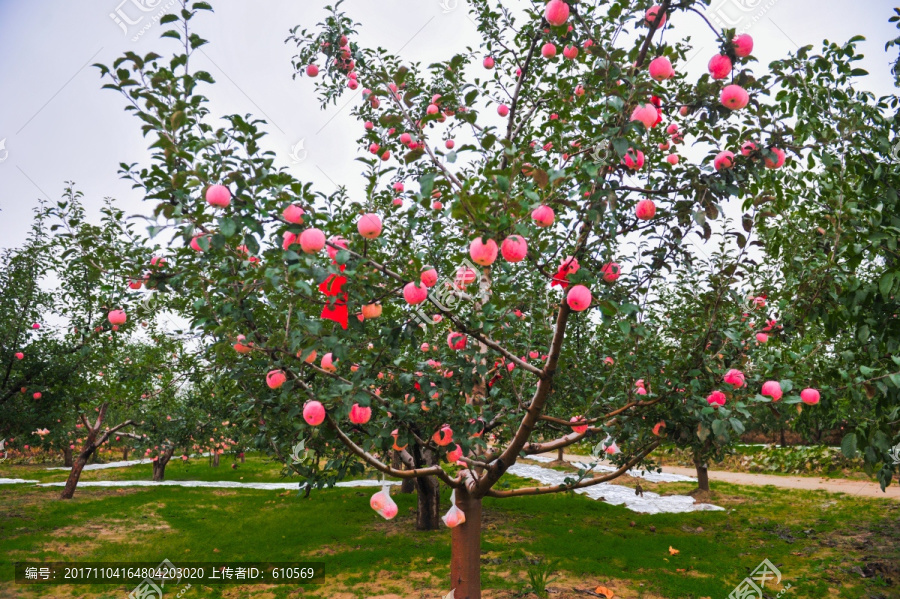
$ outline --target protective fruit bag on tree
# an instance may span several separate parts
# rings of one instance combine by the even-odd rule
[[[445,525],[449,528],[453,528],[465,522],[466,520],[465,513],[456,506],[455,501],[455,491],[451,493],[451,507],[442,518]]]
[[[388,485],[384,485],[381,490],[373,495],[370,499],[370,507],[385,519],[389,520],[396,516],[398,512],[398,507],[390,496]]]

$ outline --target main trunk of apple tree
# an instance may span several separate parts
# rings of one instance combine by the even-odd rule
[[[456,506],[464,512],[466,519],[464,523],[452,529],[451,534],[451,588],[455,592],[454,599],[481,599],[481,584],[480,575],[481,553],[482,498],[474,498],[464,489],[456,489]]]
[[[696,469],[698,481],[698,489],[701,491],[709,491],[708,467],[706,462],[702,457],[699,452],[695,451],[694,454],[694,464]]]
[[[433,476],[415,478],[415,488],[417,495],[416,529],[421,531],[438,530],[441,523],[440,500],[440,481]],[[416,468],[425,468],[439,464],[437,456],[429,449],[416,446],[411,450]]]

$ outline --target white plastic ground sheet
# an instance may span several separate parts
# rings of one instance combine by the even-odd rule
[[[635,489],[607,483],[600,483],[595,485],[575,490],[576,493],[582,494],[596,500],[602,500],[613,505],[621,505],[635,512],[655,514],[660,513],[680,513],[696,511],[724,510],[724,508],[710,504],[696,504],[691,496],[663,496],[647,491],[643,491],[643,496],[635,495]],[[517,463],[506,471],[514,475],[535,480],[545,485],[563,484],[567,477],[572,478],[574,474],[540,467],[536,465]]]
[[[152,460],[145,458],[137,460],[120,461],[101,464],[89,464],[84,466],[83,470],[99,470],[112,468],[127,467],[140,464],[150,464]],[[71,467],[64,466],[62,467],[48,467],[47,470],[71,470]],[[209,457],[209,452],[199,455],[195,454],[191,454],[190,458],[201,457]],[[173,462],[177,459],[181,458],[173,458]]]
[[[632,469],[625,472],[628,476],[645,479],[649,482],[659,483],[664,482],[697,482],[696,478],[678,474],[649,472]],[[555,458],[538,455],[528,456],[527,459],[543,463],[549,463],[557,460]],[[601,464],[597,464],[594,468],[595,471],[602,472],[613,472],[619,469],[617,467]],[[591,465],[581,462],[571,462],[573,466],[585,469],[589,469]]]
[[[35,483],[40,482],[35,480],[29,480],[14,478],[0,478],[0,484],[16,484],[31,483]]]

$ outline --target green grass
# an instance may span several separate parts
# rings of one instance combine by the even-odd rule
[[[744,487],[713,483],[713,501],[729,511],[643,515],[577,495],[564,494],[485,501],[482,567],[484,586],[495,590],[494,597],[516,597],[527,584],[525,570],[538,558],[559,564],[552,587],[564,590],[555,597],[587,597],[571,590],[608,586],[620,597],[671,598],[724,597],[765,558],[776,564],[792,587],[786,597],[897,597],[900,578],[900,503],[767,487]],[[306,500],[294,492],[176,488],[79,489],[73,501],[56,500],[59,490],[18,485],[0,487],[0,596],[85,597],[121,597],[127,586],[17,587],[12,584],[12,561],[173,561],[324,561],[328,585],[304,587],[303,598],[335,596],[339,589],[357,597],[393,593],[401,597],[441,597],[448,591],[449,530],[421,533],[414,530],[415,495],[393,495],[401,510],[395,521],[383,521],[367,506],[374,489],[337,489],[315,492]],[[167,471],[167,478],[190,475],[196,479],[273,476],[273,465],[252,457],[236,471],[225,465],[210,469],[204,460]],[[297,597],[299,588],[287,585],[266,587],[194,586],[184,597]],[[686,493],[692,484],[644,485],[645,489],[666,493]],[[5,467],[4,477],[22,467]],[[524,482],[511,478],[512,487]],[[669,546],[680,552],[670,556]]]

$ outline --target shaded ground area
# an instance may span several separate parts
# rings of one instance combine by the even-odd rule
[[[808,491],[731,485],[713,481],[712,501],[727,511],[644,515],[573,494],[486,501],[482,563],[487,597],[510,599],[527,596],[527,573],[552,562],[551,598],[587,597],[599,586],[609,587],[617,597],[668,598],[724,597],[765,558],[780,568],[791,597],[900,597],[900,506],[894,502]],[[10,580],[15,560],[153,561],[272,561],[322,560],[326,575],[326,586],[194,586],[184,597],[346,598],[381,597],[442,597],[448,592],[449,530],[421,533],[414,530],[415,495],[393,494],[401,510],[395,521],[380,520],[367,505],[373,489],[337,489],[315,492],[306,500],[295,492],[164,487],[118,489],[84,488],[70,502],[56,500],[58,489],[15,486],[0,487],[0,597],[121,597],[132,589],[121,586],[16,587]],[[687,493],[695,486],[689,482],[657,484],[629,477],[616,482],[665,495]],[[534,483],[510,476],[510,487]],[[450,507],[445,493],[443,507]]]

